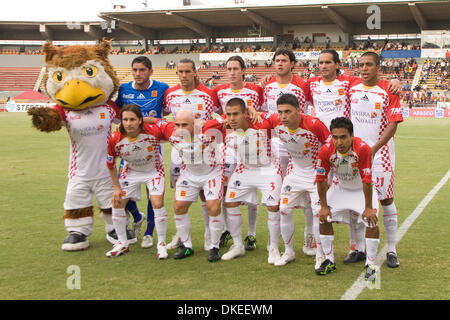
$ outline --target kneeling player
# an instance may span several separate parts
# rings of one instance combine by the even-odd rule
[[[120,131],[114,133],[110,139],[108,145],[107,165],[114,185],[114,192],[112,200],[113,207],[112,212],[114,226],[119,239],[112,249],[105,254],[109,257],[118,256],[129,251],[126,229],[128,222],[128,216],[124,210],[128,200],[140,201],[140,188],[141,184],[146,184],[155,214],[155,224],[158,236],[157,259],[164,259],[168,257],[166,246],[167,215],[164,205],[164,190],[165,178],[164,167],[159,150],[160,141],[170,139],[164,123],[159,126],[144,124],[140,108],[135,105],[125,105],[121,111],[121,122]],[[115,161],[118,156],[124,159],[126,163],[119,178],[115,165]]]
[[[316,180],[321,206],[319,214],[321,243],[326,259],[316,271],[317,274],[322,275],[335,271],[336,267],[334,260],[334,250],[333,246],[334,236],[332,222],[350,223],[350,215],[358,215],[358,223],[366,224],[366,280],[374,280],[376,270],[374,264],[379,242],[379,232],[377,224],[377,202],[376,193],[373,189],[371,172],[372,160],[370,146],[359,138],[353,136],[353,124],[346,117],[340,117],[332,120],[330,127],[332,140],[321,148],[318,156],[316,172]],[[339,183],[333,185],[328,189],[327,175],[332,170]]]
[[[174,207],[176,228],[182,244],[179,250],[174,256],[175,259],[181,259],[194,254],[190,232],[191,230],[191,224],[188,214],[188,210],[191,204],[197,200],[201,191],[203,191],[206,202],[206,207],[209,217],[210,243],[208,261],[212,262],[220,260],[219,248],[219,244],[224,221],[223,215],[221,213],[221,202],[223,190],[223,184],[222,180],[223,172],[223,166],[216,156],[215,137],[194,132],[194,116],[191,110],[180,110],[175,117],[175,122],[176,130],[169,140],[175,150],[178,152],[182,162],[181,166],[180,175],[176,183],[176,191]]]

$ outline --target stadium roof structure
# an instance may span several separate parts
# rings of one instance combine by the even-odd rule
[[[419,33],[423,30],[450,30],[450,1],[427,0],[405,1],[350,1],[306,1],[301,4],[254,6],[219,7],[211,8],[187,7],[163,10],[144,10],[134,11],[120,10],[99,13],[99,17],[106,21],[72,23],[62,22],[0,22],[0,40],[97,40],[104,36],[118,40],[132,40],[145,39],[149,40],[247,37],[249,29],[256,25],[261,26],[261,36],[282,36],[287,26],[298,25],[333,24],[347,34],[396,34]],[[368,29],[366,23],[369,16],[367,9],[371,4],[380,7],[381,29]]]

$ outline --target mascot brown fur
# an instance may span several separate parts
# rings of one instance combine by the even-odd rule
[[[110,41],[104,40],[95,46],[79,46],[57,47],[49,42],[44,44],[43,49],[46,71],[43,79],[46,93],[57,104],[50,108],[31,108],[27,113],[32,116],[32,123],[35,128],[43,132],[50,132],[58,130],[65,126],[69,134],[71,144],[69,166],[69,178],[64,205],[64,218],[66,229],[69,233],[61,248],[66,251],[76,251],[86,249],[89,245],[87,238],[93,231],[93,194],[95,196],[106,224],[105,229],[107,233],[112,232],[114,228],[111,216],[111,199],[113,191],[113,187],[106,165],[106,158],[107,142],[110,136],[112,121],[118,122],[119,110],[111,99],[118,89],[120,84],[112,65],[108,58],[111,48]]]

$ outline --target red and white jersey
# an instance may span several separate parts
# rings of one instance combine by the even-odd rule
[[[286,93],[290,93],[296,96],[299,102],[300,110],[301,113],[306,113],[306,108],[305,104],[309,89],[305,81],[300,77],[294,74],[291,81],[289,84],[279,84],[276,80],[276,76],[272,77],[264,88],[264,101],[262,109],[266,111],[270,114],[277,113],[277,100],[281,95]]]
[[[63,124],[67,129],[71,143],[70,150],[69,170],[68,175],[69,179],[79,179],[83,181],[101,179],[109,176],[109,173],[105,165],[104,161],[107,150],[108,141],[111,135],[111,130],[112,122],[119,123],[118,116],[120,112],[115,103],[111,101],[104,105],[94,107],[84,110],[69,110],[57,105],[53,106],[59,113]]]
[[[271,153],[271,145],[270,141],[272,133],[268,121],[254,124],[249,121],[249,127],[245,132],[241,130],[233,130],[229,129],[225,131],[223,128],[223,122],[226,117],[225,113],[224,115],[208,122],[207,126],[203,127],[205,131],[212,129],[222,130],[226,149],[230,148],[236,152],[238,156],[237,166],[235,172],[241,173],[245,170],[257,168],[267,168],[271,170],[275,170],[276,174],[281,174],[279,158]]]
[[[148,124],[144,124],[144,128],[136,138],[130,139],[125,135],[120,132],[115,132],[110,139],[108,144],[107,163],[107,168],[112,169],[115,165],[117,156],[122,158],[125,162],[121,175],[126,176],[129,171],[158,173],[160,177],[164,177],[164,164],[159,149],[161,140],[168,140],[174,129],[174,124],[167,122],[159,122],[153,125]]]
[[[247,107],[252,106],[256,111],[260,110],[263,102],[263,89],[258,85],[249,83],[245,83],[243,88],[239,90],[234,90],[230,88],[230,83],[227,84],[219,85],[214,89],[217,94],[218,99],[224,113],[225,113],[225,108],[228,101],[233,98],[240,98],[245,101]]]
[[[317,116],[329,129],[331,120],[337,117],[343,117],[350,118],[350,101],[348,95],[348,91],[351,86],[362,82],[361,78],[340,74],[333,82],[325,82],[322,77],[313,77],[307,80],[307,83],[309,87],[309,95],[306,99],[313,104],[316,118]]]
[[[223,170],[223,166],[217,154],[216,149],[215,136],[208,136],[204,134],[195,134],[193,141],[187,141],[182,137],[172,135],[169,140],[175,150],[177,150],[181,159],[181,172],[185,171],[192,176],[200,176],[207,175],[216,170]]]
[[[331,141],[326,144],[320,149],[317,161],[316,172],[316,182],[328,180],[328,173],[332,170],[334,175],[338,180],[341,187],[345,189],[349,189],[353,190],[362,189],[362,183],[372,183],[372,164],[371,147],[360,138],[358,137],[354,137],[352,147],[346,155],[343,155],[336,151],[333,141]]]
[[[381,80],[375,87],[365,87],[362,83],[352,86],[349,90],[349,96],[351,104],[351,118],[354,128],[354,135],[359,137],[372,147],[379,139],[390,122],[402,122],[403,119],[399,96],[391,94],[388,88],[389,81],[385,80]],[[374,169],[381,169],[384,171],[393,171],[394,161],[395,156],[393,139],[392,139],[378,151],[373,160],[374,165]]]
[[[175,117],[178,111],[183,109],[192,110],[195,119],[207,120],[211,119],[211,115],[219,110],[219,105],[216,92],[202,84],[199,84],[193,91],[189,92],[182,90],[181,85],[177,85],[166,90],[164,97],[164,112],[168,113],[172,113],[173,117]]]
[[[288,151],[289,157],[289,163],[287,169],[287,175],[292,174],[308,179],[314,182],[315,174],[315,168],[319,151],[322,146],[330,140],[330,132],[318,118],[308,115],[302,114],[298,129],[293,132],[280,122],[278,114],[272,114],[265,119],[269,124],[268,126],[274,130],[273,135],[278,137]]]

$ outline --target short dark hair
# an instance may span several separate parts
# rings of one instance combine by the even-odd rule
[[[360,56],[360,58],[365,56],[369,56],[373,57],[374,60],[377,66],[380,65],[381,59],[380,55],[376,53],[371,51],[368,51],[364,53]]]
[[[226,103],[226,107],[240,106],[242,113],[244,113],[247,109],[246,105],[243,99],[239,98],[232,98]]]
[[[140,63],[144,64],[150,71],[152,68],[152,63],[150,59],[145,56],[138,56],[132,60],[131,66],[132,66],[136,63]]]
[[[184,59],[179,60],[178,64],[183,63],[190,63],[192,66],[193,71],[196,71],[196,67],[195,63],[192,59],[186,58],[182,58]]]
[[[328,53],[332,55],[334,63],[339,63],[340,65],[340,60],[339,55],[337,51],[333,49],[323,49],[319,54],[319,58],[321,54],[325,54]],[[337,76],[340,72],[340,71],[338,68],[336,71]]]
[[[284,104],[290,105],[298,109],[299,109],[299,104],[298,100],[296,96],[290,93],[284,93],[286,94],[282,94],[276,101],[277,105]]]
[[[332,120],[330,126],[330,133],[333,129],[338,128],[342,128],[347,129],[351,136],[352,135],[353,137],[353,126],[352,121],[345,117],[337,117]]]
[[[290,61],[293,62],[297,62],[295,55],[292,50],[287,49],[283,48],[277,49],[273,56],[272,60],[275,61],[276,56],[280,55],[284,55],[288,56]]]
[[[226,60],[226,64],[231,61],[235,61],[239,62],[239,63],[241,67],[241,69],[245,69],[246,67],[246,65],[244,59],[240,56],[237,55],[229,57],[227,61]]]
[[[126,134],[126,132],[122,122],[122,118],[123,112],[128,111],[130,111],[134,113],[138,118],[139,119],[143,119],[142,111],[141,110],[139,106],[134,104],[127,104],[123,106],[120,111],[120,118],[121,124],[119,130],[122,134]],[[142,121],[140,126],[142,130],[143,128],[143,124],[144,122]]]

